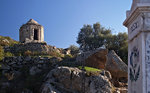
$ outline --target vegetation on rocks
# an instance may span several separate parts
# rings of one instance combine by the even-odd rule
[[[19,42],[12,39],[13,38],[8,37],[0,36],[0,61],[5,57],[13,56],[14,55],[10,52],[4,52],[4,51],[3,47],[8,46],[13,46],[14,44],[18,44]]]
[[[8,37],[0,36],[0,46],[13,46],[14,44],[18,44],[19,42],[12,39],[13,38]]]
[[[61,93],[112,93],[112,86],[109,80],[105,74],[101,75],[102,74],[96,75],[90,75],[92,76],[87,75],[83,76],[84,72],[81,70],[75,67],[68,67],[62,66],[60,67],[56,67],[55,69],[51,70],[47,76],[46,81],[43,85],[42,89],[42,93],[54,93],[52,92]]]
[[[89,67],[85,66],[84,69],[86,71],[86,75],[91,76],[95,75],[99,75],[102,71],[102,70],[91,67]],[[82,70],[82,66],[77,67]]]
[[[4,55],[4,51],[2,46],[0,46],[0,61],[3,59]]]
[[[71,55],[73,56],[77,56],[77,55],[79,52],[79,48],[78,47],[74,45],[70,45],[70,46],[71,47],[67,48],[71,50]]]
[[[92,72],[100,72],[102,70],[94,68],[85,66],[85,68],[84,66],[85,71]],[[82,66],[77,67],[80,69],[82,69]]]
[[[60,53],[56,51],[51,51],[47,52],[43,51],[42,52],[34,51],[27,50],[25,51],[21,51],[17,53],[13,54],[16,56],[28,56],[37,57],[35,56],[47,57],[51,58],[52,57],[62,57],[64,56]]]
[[[3,46],[0,46],[0,61],[5,57],[10,57],[15,55],[10,52],[4,52]]]
[[[84,25],[81,29],[78,35],[77,42],[80,46],[80,50],[83,51],[95,50],[95,49],[103,46],[104,47],[105,47],[110,50],[114,50],[122,59],[127,65],[127,63],[128,55],[127,57],[128,51],[128,45],[127,41],[128,37],[127,33],[124,33],[112,34],[112,31],[110,29],[106,29],[106,28],[100,25],[100,23],[95,23],[94,25],[93,23],[93,27],[90,25]]]
[[[113,74],[108,71],[104,68],[95,68],[103,65],[106,66],[105,62],[108,56],[107,54],[108,50],[114,50],[126,63],[127,57],[127,33],[119,33],[116,35],[112,35],[111,30],[103,28],[98,22],[92,26],[88,25],[84,25],[84,26],[79,33],[77,43],[81,46],[79,47],[72,45],[65,49],[56,48],[55,46],[51,46],[44,43],[19,43],[9,37],[4,37],[0,36],[0,89],[0,93],[11,93],[9,92],[18,93],[46,93],[51,93],[51,91],[61,91],[55,93],[69,93],[73,91],[76,93],[83,93],[82,87],[85,82],[86,93],[94,93],[98,92],[103,93],[105,92],[110,93],[116,90],[112,87],[116,83],[111,82]],[[85,62],[85,66],[82,70],[81,62]],[[120,65],[120,61],[113,60],[116,62]],[[86,62],[90,63],[88,66]],[[120,66],[116,65],[117,67],[113,66],[116,68]],[[104,48],[98,48],[102,46]],[[81,61],[77,60],[81,58]],[[104,49],[105,46],[107,49]],[[120,57],[118,57],[118,55],[116,59]],[[113,62],[109,61],[111,63]],[[111,66],[113,65],[108,65]]]

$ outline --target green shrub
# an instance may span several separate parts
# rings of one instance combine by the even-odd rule
[[[74,57],[70,54],[68,54],[63,57],[66,59],[68,59]]]
[[[49,51],[48,54],[49,55],[53,57],[62,57],[62,54],[56,51]]]
[[[87,71],[96,72],[97,71],[101,71],[101,70],[96,68],[90,67],[85,66],[84,69]],[[82,66],[77,67],[80,69],[82,69]]]
[[[26,56],[30,56],[34,54],[30,51],[28,50],[24,52],[25,57]]]
[[[5,54],[4,52],[4,57],[10,57],[15,56],[10,52],[6,52]]]
[[[79,53],[79,49],[78,46],[72,45],[71,44],[69,48],[71,51],[71,55],[75,56]]]
[[[100,74],[102,71],[100,69],[89,67],[85,66],[84,68],[86,72],[86,74],[87,76],[96,75],[96,76]],[[80,69],[82,69],[82,66],[77,67]]]
[[[2,46],[0,46],[0,62],[4,57],[4,51]]]
[[[14,44],[18,44],[19,42],[14,40],[9,37],[0,36],[0,45],[3,46],[13,46]]]

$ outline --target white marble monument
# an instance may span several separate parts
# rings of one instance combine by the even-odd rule
[[[128,29],[128,93],[150,93],[150,0],[133,0],[133,3],[130,11],[127,11],[127,17],[125,21],[124,20],[124,24]]]

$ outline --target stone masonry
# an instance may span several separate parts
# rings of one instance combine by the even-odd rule
[[[22,25],[20,28],[19,35],[20,33],[19,37],[19,41],[22,43],[36,42],[40,42],[40,43],[44,41],[44,30],[43,26],[42,26],[35,21],[36,20],[30,19],[27,23]]]

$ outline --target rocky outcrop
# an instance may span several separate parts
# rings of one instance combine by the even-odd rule
[[[44,78],[51,69],[53,69],[53,63],[55,63],[59,62],[60,58],[56,58],[40,57],[26,57],[20,56],[18,57],[5,57],[3,61],[3,62],[0,63],[1,64],[0,71],[0,93],[38,93],[40,87],[42,84],[42,80],[43,82]]]
[[[114,50],[113,52],[113,50],[108,53],[108,50],[106,49],[102,49],[100,48],[93,51],[89,51],[81,54],[77,57],[77,60],[79,63],[82,62],[84,63],[85,61],[85,65],[91,67],[102,69],[108,70],[111,73],[112,77],[112,84],[117,87],[127,87],[127,66],[115,52]]]
[[[89,51],[82,54],[77,57],[77,61],[80,62],[85,62],[85,65],[88,66],[97,68],[102,69],[104,69],[110,71],[110,73],[111,73],[113,77],[118,77],[116,78],[122,77],[126,77],[127,79],[127,66],[115,52],[114,50],[113,52],[113,50],[108,53],[108,50],[106,49],[97,49],[94,51],[89,52],[91,51]]]
[[[112,93],[112,87],[110,82],[106,75],[98,74],[100,75],[94,76],[88,76],[80,70],[78,68],[64,67],[59,67],[55,69],[51,70],[45,79],[46,80],[44,84],[42,85],[41,92],[44,93]]]
[[[0,37],[0,46],[10,46],[11,44],[11,46],[18,43],[20,42],[16,41],[9,37],[1,36]]]
[[[16,75],[16,71],[20,71],[20,69],[23,70],[27,69],[27,70],[29,73],[29,75],[34,75],[41,72],[44,69],[48,69],[53,67],[53,65],[54,65],[58,62],[62,60],[62,59],[58,57],[59,58],[55,57],[51,58],[45,57],[34,57],[26,56],[28,57],[19,56],[17,57],[5,57],[3,60],[3,62],[1,62],[1,66],[0,70],[3,72],[1,73],[7,77],[9,77],[13,74]]]
[[[105,67],[105,62],[106,64],[108,50],[106,49],[102,49],[98,51],[88,57],[85,61],[86,66],[88,66],[100,69],[104,69]]]
[[[124,77],[128,78],[127,77],[128,71],[127,73],[128,69],[127,66],[115,52],[115,50],[114,52],[113,50],[109,52],[107,58],[106,66],[105,69],[109,71],[113,77],[119,78]]]
[[[37,57],[23,56],[18,56],[14,57],[5,57],[2,62],[2,69],[9,69],[10,67],[13,68],[21,68],[21,66],[26,65],[33,65],[33,64],[38,66],[36,67],[41,67],[41,65],[43,65],[47,63],[56,63],[62,60],[60,57],[51,57],[53,58],[45,57],[39,57],[41,56]]]
[[[60,63],[61,58],[57,58],[37,57],[25,57],[19,56],[21,57],[6,57],[3,61],[0,70],[3,73],[0,73],[0,93],[10,93],[11,90],[14,93],[84,93],[85,90],[85,93],[112,93],[112,89],[114,92],[115,90],[112,85],[114,85],[109,81],[113,80],[109,71],[101,70],[100,72],[92,73],[87,72],[77,69],[79,68],[67,67],[59,67],[58,63]]]
[[[114,51],[110,51],[107,55],[108,50],[106,49],[98,49],[96,50],[91,52],[87,52],[83,55],[81,54],[80,58],[81,58],[80,62],[85,61],[87,66],[104,69],[106,70],[100,70],[102,71],[95,74],[96,73],[91,73],[79,70],[78,68],[68,67],[58,67],[61,66],[59,65],[64,66],[64,64],[61,60],[66,61],[58,57],[48,58],[50,57],[33,57],[27,56],[9,57],[5,57],[2,63],[0,63],[1,64],[0,71],[0,93],[8,93],[11,91],[14,93],[66,93],[112,93],[112,90],[123,91],[123,93],[127,92],[126,87],[127,86],[122,83],[127,83],[127,67],[124,63]],[[73,61],[75,63],[71,63],[71,64],[78,63]],[[124,80],[125,78],[125,81],[121,82],[120,81]],[[118,87],[117,89],[112,86]],[[10,90],[7,92],[6,91],[6,89]],[[121,88],[120,85],[124,85]],[[80,64],[76,64],[77,66]]]
[[[112,51],[109,52],[107,58],[107,60],[105,68],[107,70],[110,72],[113,78],[112,81],[113,85],[117,87],[127,87],[128,71],[127,66],[116,53],[112,50]]]
[[[105,64],[107,59],[108,50],[103,48],[99,48],[93,51],[88,51],[81,54],[77,57],[76,61],[79,62],[85,62],[85,65],[88,66],[100,69],[104,69],[105,68]]]

